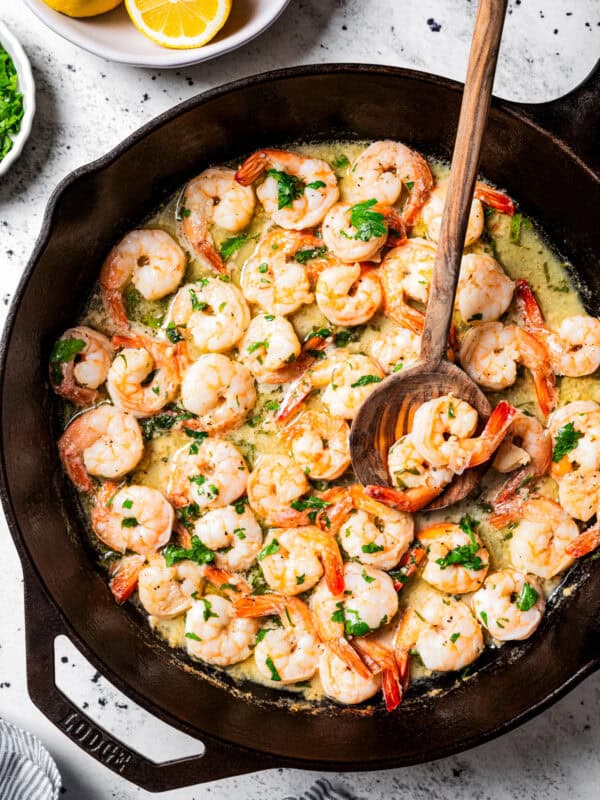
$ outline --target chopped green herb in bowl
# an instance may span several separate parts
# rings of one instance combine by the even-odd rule
[[[20,153],[31,128],[35,102],[34,84],[28,60],[20,44],[5,26],[0,22],[0,175],[5,173]]]

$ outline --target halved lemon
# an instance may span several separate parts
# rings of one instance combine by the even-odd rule
[[[140,32],[157,43],[165,47],[179,49],[188,49],[202,46],[212,39],[224,25],[231,11],[231,0],[125,0],[126,8],[133,23]]]
[[[43,0],[47,5],[59,12],[72,17],[87,17],[99,15],[111,10],[120,4],[123,0]]]

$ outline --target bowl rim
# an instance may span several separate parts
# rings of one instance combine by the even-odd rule
[[[23,95],[24,105],[24,113],[18,133],[13,138],[13,147],[0,163],[0,176],[6,173],[22,152],[25,143],[31,132],[36,107],[35,90],[35,84],[29,60],[20,42],[7,26],[0,19],[0,42],[13,61],[17,72],[19,88]]]
[[[232,36],[229,44],[209,42],[201,47],[189,49],[170,49],[156,45],[156,52],[149,55],[136,55],[99,43],[70,23],[74,20],[45,5],[44,0],[25,0],[25,4],[39,21],[55,33],[76,46],[100,58],[134,67],[160,69],[173,69],[187,67],[210,60],[233,51],[247,44],[267,30],[281,15],[292,0],[270,0],[273,9],[266,13],[262,22],[245,26]],[[142,36],[134,27],[132,22],[132,33]]]

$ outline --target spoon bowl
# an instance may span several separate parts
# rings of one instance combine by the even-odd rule
[[[359,482],[364,485],[390,485],[387,457],[389,449],[395,441],[410,432],[415,411],[428,400],[450,394],[469,403],[479,413],[479,425],[476,435],[481,432],[491,413],[491,407],[486,397],[476,384],[471,381],[465,373],[453,364],[444,359],[434,371],[428,363],[419,363],[387,378],[378,386],[360,408],[351,428],[350,445],[353,469]],[[443,508],[461,500],[473,490],[481,477],[482,467],[467,470],[457,477],[428,505],[428,509]]]

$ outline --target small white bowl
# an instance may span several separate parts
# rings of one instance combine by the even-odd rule
[[[102,58],[138,67],[155,68],[175,68],[189,66],[211,59],[240,47],[253,39],[269,27],[283,12],[290,0],[235,0],[228,20],[213,40],[201,47],[187,50],[179,50],[164,48],[142,35],[132,23],[123,4],[111,11],[91,18],[71,18],[52,9],[41,0],[25,0],[26,5],[47,27],[74,44]]]
[[[24,113],[18,133],[13,138],[13,147],[0,163],[0,176],[4,175],[20,154],[31,130],[35,109],[35,86],[29,61],[20,43],[5,25],[0,20],[0,43],[12,59],[16,69],[18,78],[18,87],[23,96]]]

